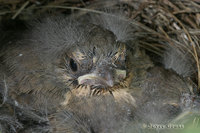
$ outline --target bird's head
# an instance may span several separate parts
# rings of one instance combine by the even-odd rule
[[[127,52],[125,44],[121,42],[117,41],[115,35],[111,32],[98,26],[94,26],[91,31],[87,34],[87,38],[84,42],[80,43],[75,43],[74,46],[67,49],[65,54],[62,57],[61,65],[64,71],[63,74],[63,79],[71,83],[73,86],[86,85],[99,88],[107,88],[112,87],[126,79],[127,73]]]

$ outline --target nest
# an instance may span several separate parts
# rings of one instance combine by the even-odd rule
[[[166,68],[174,68],[181,75],[191,80],[195,83],[195,89],[191,91],[196,95],[200,94],[200,65],[199,61],[200,51],[200,4],[199,0],[108,0],[103,0],[43,0],[0,0],[0,21],[14,20],[21,20],[25,21],[34,19],[39,17],[44,14],[49,14],[54,15],[61,14],[65,14],[69,15],[73,13],[77,13],[79,17],[89,12],[90,13],[102,14],[105,13],[102,9],[118,9],[123,10],[127,17],[127,20],[135,26],[137,27],[137,31],[135,35],[138,38],[139,42],[137,42],[141,48],[146,50],[154,61],[159,64],[159,58],[164,58],[164,63]],[[23,114],[24,117],[31,117],[31,119],[35,117],[32,113],[32,110],[28,109],[28,113]],[[16,125],[12,130],[16,128],[23,128],[18,121],[14,121],[17,122],[9,125]],[[179,61],[176,67],[169,65],[177,61],[178,59]],[[24,111],[24,108],[18,108],[19,112]],[[5,118],[8,122],[13,120],[8,120],[11,118]],[[188,70],[184,69],[186,67],[190,68]],[[3,98],[3,104],[6,100]],[[9,106],[16,106],[12,104]],[[4,118],[0,118],[0,120]],[[46,118],[44,121],[46,122]]]

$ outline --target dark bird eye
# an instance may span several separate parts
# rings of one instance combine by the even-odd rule
[[[71,70],[72,68],[72,71],[76,72],[78,68],[76,62],[72,59],[71,58],[69,63]]]

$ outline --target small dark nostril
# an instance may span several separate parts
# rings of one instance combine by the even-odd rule
[[[93,47],[93,55],[95,55],[96,54],[95,49],[96,51],[96,47]]]

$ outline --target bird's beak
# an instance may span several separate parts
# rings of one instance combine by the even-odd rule
[[[111,70],[105,69],[102,71],[95,71],[91,73],[83,75],[78,78],[78,84],[90,85],[104,87],[112,87],[114,86],[114,82],[118,81],[121,77],[122,79],[126,77],[126,71],[124,70],[115,70],[117,69]]]
[[[114,78],[113,78],[114,76],[112,71],[105,71],[104,69],[104,72],[95,71],[91,73],[83,75],[78,78],[78,84],[91,85],[95,86],[108,87],[113,87],[114,83]]]

